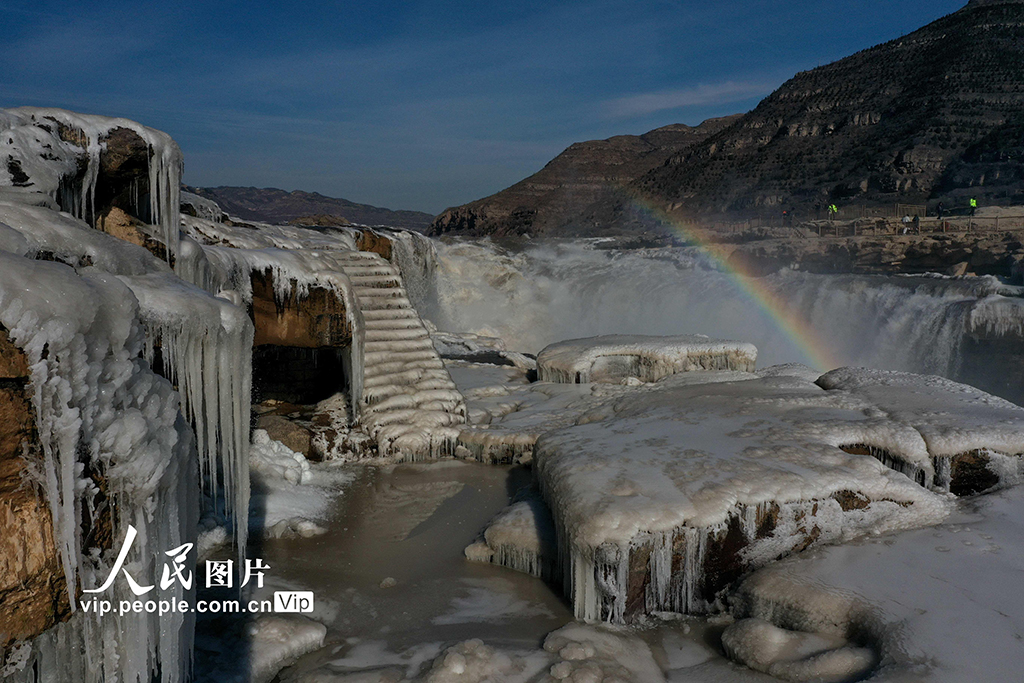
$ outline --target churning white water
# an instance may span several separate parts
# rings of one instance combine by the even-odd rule
[[[611,333],[668,335],[694,333],[753,342],[760,350],[758,366],[787,362],[816,363],[806,349],[806,336],[789,329],[762,299],[746,290],[763,288],[774,292],[817,334],[817,353],[833,359],[835,363],[957,376],[961,341],[978,326],[1020,330],[1024,325],[1024,299],[1001,296],[1020,293],[991,277],[965,278],[840,275],[818,275],[785,270],[741,287],[738,276],[708,266],[694,249],[609,250],[599,248],[599,240],[578,240],[536,244],[514,251],[487,241],[436,243],[435,300],[425,303],[425,313],[442,329],[491,335],[504,339],[510,349],[535,353],[553,341]]]

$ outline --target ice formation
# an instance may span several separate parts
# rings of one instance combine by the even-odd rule
[[[887,450],[880,444],[865,444],[874,447],[872,454],[923,484],[960,493],[974,493],[999,483],[1014,483],[1020,479],[1024,466],[1020,456],[1024,455],[1024,408],[966,385],[940,377],[858,368],[842,368],[823,375],[818,381],[819,385],[831,391],[843,391],[862,398],[883,412],[892,421],[908,425],[921,435],[926,451],[916,450],[912,452]]]
[[[531,460],[536,442],[544,433],[573,425],[580,417],[607,401],[640,390],[662,389],[666,387],[753,379],[755,375],[740,371],[687,372],[664,378],[661,382],[634,387],[627,384],[565,384],[545,382],[529,382],[528,373],[516,367],[448,360],[446,366],[467,401],[468,425],[460,430],[458,456],[490,463],[527,463]]]
[[[141,356],[144,342],[136,298],[116,276],[90,269],[80,275],[65,265],[36,261],[0,251],[0,321],[30,361],[38,430],[43,452],[42,486],[49,504],[67,585],[89,587],[102,585],[118,549],[102,553],[87,553],[83,543],[83,510],[92,518],[110,515],[113,539],[123,539],[130,524],[140,531],[126,567],[143,581],[156,575],[159,556],[195,538],[198,488],[194,472],[193,434],[178,410],[179,398],[168,381],[154,374]],[[189,669],[191,656],[191,616],[180,614],[98,615],[81,610],[72,591],[71,604],[79,608],[69,621],[33,640],[31,658],[11,680],[35,680],[35,667],[69,681],[149,681],[156,670],[167,681],[179,681]],[[124,582],[116,582],[108,599],[131,597]],[[176,583],[160,597],[181,599],[188,594]]]
[[[782,680],[795,682],[812,681],[819,683],[844,683],[851,680],[859,680],[875,666],[875,653],[869,648],[851,646],[842,638],[821,634],[807,633],[783,629],[761,619],[747,618],[730,625],[722,634],[722,643],[726,653],[731,659]]]
[[[298,299],[306,297],[310,287],[325,287],[342,299],[352,328],[350,397],[352,404],[359,407],[359,421],[364,431],[376,442],[379,456],[415,460],[454,453],[459,425],[465,421],[465,403],[447,373],[415,308],[409,299],[400,270],[376,253],[356,251],[352,230],[340,229],[317,231],[300,227],[256,225],[241,228],[190,217],[184,218],[189,233],[210,244],[204,248],[209,260],[227,274],[228,287],[239,293],[242,301],[251,301],[250,273],[270,272],[278,300],[288,299],[294,288]]]
[[[940,680],[954,683],[1019,679],[1020,635],[1024,630],[1024,594],[1017,588],[1024,565],[1024,490],[1017,487],[975,499],[970,511],[937,527],[889,535],[796,556],[757,571],[742,583],[730,603],[737,618],[760,618],[782,629],[852,639],[878,650],[880,665],[870,680],[885,683],[912,680]]]
[[[145,249],[93,229],[77,218],[45,208],[0,201],[0,221],[22,237],[25,256],[47,256],[77,267],[91,267],[119,276],[138,302],[137,316],[145,327],[144,356],[153,365],[159,352],[161,372],[179,388],[183,409],[196,428],[204,485],[213,493],[222,485],[226,494],[226,509],[235,519],[238,548],[244,551],[248,508],[248,431],[253,327],[244,310],[191,285],[172,274],[169,267]]]
[[[221,633],[226,631],[238,638],[243,638],[248,646],[241,653],[225,641],[213,642],[208,638],[197,641],[197,650],[214,652],[203,671],[196,676],[197,683],[270,683],[282,669],[296,661],[301,656],[322,647],[328,629],[322,624],[299,614],[259,614],[243,625],[245,629],[238,629],[237,621],[222,624]]]
[[[81,220],[45,207],[32,206],[0,199],[0,222],[19,234],[24,241],[23,254],[33,257],[43,256],[58,260],[73,266],[94,266],[104,271],[121,275],[139,275],[156,272],[170,273],[169,267],[157,259],[144,248],[115,238],[91,228]]]
[[[254,481],[250,522],[253,532],[268,538],[312,537],[325,533],[324,523],[332,503],[343,493],[345,486],[354,480],[355,475],[348,471],[339,471],[325,464],[310,463],[301,453],[294,452],[281,442],[273,440],[265,430],[256,429],[253,433],[250,455],[250,469]]]
[[[556,573],[557,541],[550,513],[539,492],[533,489],[502,511],[489,522],[480,539],[465,550],[466,558],[477,561],[490,562],[548,580],[553,579]]]
[[[536,370],[536,360],[521,353],[507,350],[503,341],[497,338],[483,336],[472,333],[456,333],[439,331],[426,320],[432,342],[442,358],[461,360],[468,362],[502,365],[509,365],[525,370]]]
[[[249,423],[251,392],[251,358],[253,326],[244,310],[223,299],[211,296],[168,273],[123,278],[140,302],[140,316],[147,330],[144,356],[154,365],[158,351],[166,376],[177,386],[182,398],[182,409],[195,426],[203,484],[214,501],[221,485],[225,492],[225,513],[235,521],[234,536],[239,553],[244,553],[248,526],[247,516],[249,492]]]
[[[891,447],[924,448],[920,436],[910,427],[888,421],[864,401],[842,392],[828,392],[798,377],[779,377],[673,387],[634,394],[605,404],[579,419],[575,426],[542,436],[534,454],[537,479],[555,517],[564,590],[573,600],[578,618],[622,622],[634,611],[702,612],[715,606],[717,590],[727,584],[738,566],[756,567],[815,542],[845,540],[860,534],[932,524],[948,513],[948,502],[869,457],[845,453],[838,447],[846,443],[877,442]]]
[[[167,134],[126,119],[80,114],[56,108],[23,107],[0,111],[0,155],[17,161],[24,177],[16,177],[9,167],[0,173],[0,187],[11,188],[8,192],[20,194],[37,193],[49,198],[63,210],[94,224],[98,209],[95,203],[96,184],[104,141],[115,129],[124,128],[137,134],[149,148],[148,176],[149,196],[145,205],[137,195],[133,213],[161,227],[163,240],[170,256],[176,253],[179,230],[179,197],[183,158],[179,147]],[[84,156],[85,172],[79,173],[79,159]]]
[[[251,626],[249,630],[252,656],[249,663],[250,675],[246,680],[256,683],[266,683],[272,680],[283,667],[293,662],[302,655],[322,647],[327,630],[325,626],[300,615],[277,616],[261,615]]]
[[[544,650],[557,656],[560,661],[551,666],[548,674],[555,680],[582,681],[594,681],[611,680],[656,682],[666,680],[648,645],[635,635],[602,627],[580,624],[570,624],[546,636],[543,645]]]
[[[646,382],[655,382],[670,374],[699,370],[753,371],[756,363],[757,348],[748,343],[711,339],[702,335],[686,335],[674,337],[657,337],[633,335],[612,335],[559,342],[545,347],[537,357],[538,378],[542,381],[563,383],[618,382],[631,376]]]
[[[217,223],[223,222],[224,213],[218,204],[214,201],[183,190],[180,194],[180,201],[182,208],[182,213],[186,213],[185,207],[189,208],[187,213],[199,218]]]

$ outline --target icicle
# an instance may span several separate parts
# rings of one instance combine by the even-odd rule
[[[140,313],[149,331],[147,336],[161,339],[163,364],[168,377],[177,383],[183,403],[183,411],[195,427],[203,488],[216,507],[220,488],[224,488],[223,509],[235,521],[235,539],[240,553],[244,553],[248,527],[248,471],[249,419],[251,395],[251,357],[253,326],[246,313],[239,307],[184,284],[170,275],[123,278],[142,304]]]
[[[142,579],[154,576],[156,557],[194,537],[198,503],[191,432],[178,411],[178,397],[168,382],[154,375],[140,354],[156,352],[144,343],[134,296],[116,277],[94,271],[81,276],[70,268],[0,253],[0,321],[30,361],[37,428],[43,455],[44,486],[74,614],[71,619],[36,638],[28,664],[6,680],[36,682],[38,675],[86,683],[180,681],[186,674],[191,658],[191,615],[163,614],[96,615],[80,609],[74,586],[97,587],[111,570],[112,555],[83,552],[83,500],[78,492],[91,484],[86,471],[102,472],[110,501],[111,529],[116,543],[131,523],[139,532],[128,558],[130,570]],[[114,601],[135,599],[124,582],[116,582],[103,598]],[[187,597],[177,583],[160,597],[177,601]]]

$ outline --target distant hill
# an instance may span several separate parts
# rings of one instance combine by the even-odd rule
[[[540,173],[494,196],[443,212],[430,227],[434,233],[547,232],[557,224],[573,234],[597,234],[623,228],[649,227],[653,222],[633,213],[634,204],[654,205],[680,219],[716,215],[750,215],[792,207],[808,208],[833,202],[845,204],[917,203],[971,193],[986,201],[1022,203],[1024,189],[1024,0],[973,0],[966,7],[905,36],[793,77],[747,114],[729,120],[725,126],[670,154],[616,192],[628,198],[615,202],[600,202],[583,209],[584,221],[573,221],[575,207],[561,201],[540,210],[536,200],[510,201],[512,190],[538,177]],[[495,221],[494,214],[517,217]]]
[[[421,231],[429,226],[433,216],[423,212],[404,210],[394,210],[352,202],[344,199],[328,197],[317,193],[298,191],[289,192],[274,188],[236,187],[223,186],[210,188],[189,187],[184,189],[198,195],[216,201],[226,213],[245,219],[274,223],[287,223],[299,218],[314,216],[329,216],[342,217],[353,223],[368,225],[383,225]]]
[[[481,235],[485,234],[504,235],[530,233],[557,234],[585,234],[600,224],[608,212],[629,197],[629,185],[673,155],[683,152],[702,140],[726,127],[740,117],[735,116],[708,120],[696,127],[674,123],[639,136],[622,135],[603,140],[574,143],[535,174],[494,195],[444,212],[435,219],[431,229],[433,235],[453,231],[462,234]]]

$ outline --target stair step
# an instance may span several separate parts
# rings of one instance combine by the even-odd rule
[[[414,320],[417,324],[421,324],[419,318],[414,309],[410,307],[402,309],[363,309],[362,312],[364,320],[368,325],[372,322],[385,321],[399,321]]]
[[[430,349],[414,350],[394,352],[389,351],[365,352],[363,357],[364,367],[368,368],[373,365],[380,363],[409,362],[423,360],[430,360],[438,358],[436,353],[431,347]]]
[[[399,353],[409,351],[429,350],[436,353],[429,337],[423,337],[416,339],[384,340],[366,341],[364,345],[364,358],[368,354],[387,352]]]
[[[385,288],[373,287],[354,287],[354,291],[357,297],[361,299],[388,298],[406,298],[406,293],[403,287],[389,287]]]
[[[371,275],[356,275],[347,273],[350,281],[358,292],[359,289],[383,289],[398,288],[402,286],[400,279],[396,276],[391,274],[381,275],[369,274]]]
[[[364,378],[364,390],[372,388],[381,388],[387,386],[400,386],[417,385],[424,382],[451,381],[447,371],[441,368],[411,368]]]
[[[369,328],[365,330],[364,338],[367,343],[382,341],[395,341],[404,340],[425,339],[429,341],[429,336],[426,329],[419,325],[399,328]]]
[[[386,263],[363,263],[343,264],[346,274],[359,276],[372,275],[391,275],[396,276],[399,274],[395,267],[385,262]]]
[[[412,310],[411,302],[405,296],[395,297],[378,297],[358,296],[358,301],[362,312],[390,309],[405,309]]]
[[[367,334],[371,332],[383,332],[405,330],[413,330],[427,332],[418,318],[414,317],[407,318],[373,320],[364,320]]]
[[[364,380],[406,371],[422,369],[431,370],[431,369],[444,370],[444,365],[440,359],[435,357],[427,359],[411,361],[401,360],[395,360],[388,362],[380,362],[373,365],[364,364]]]

